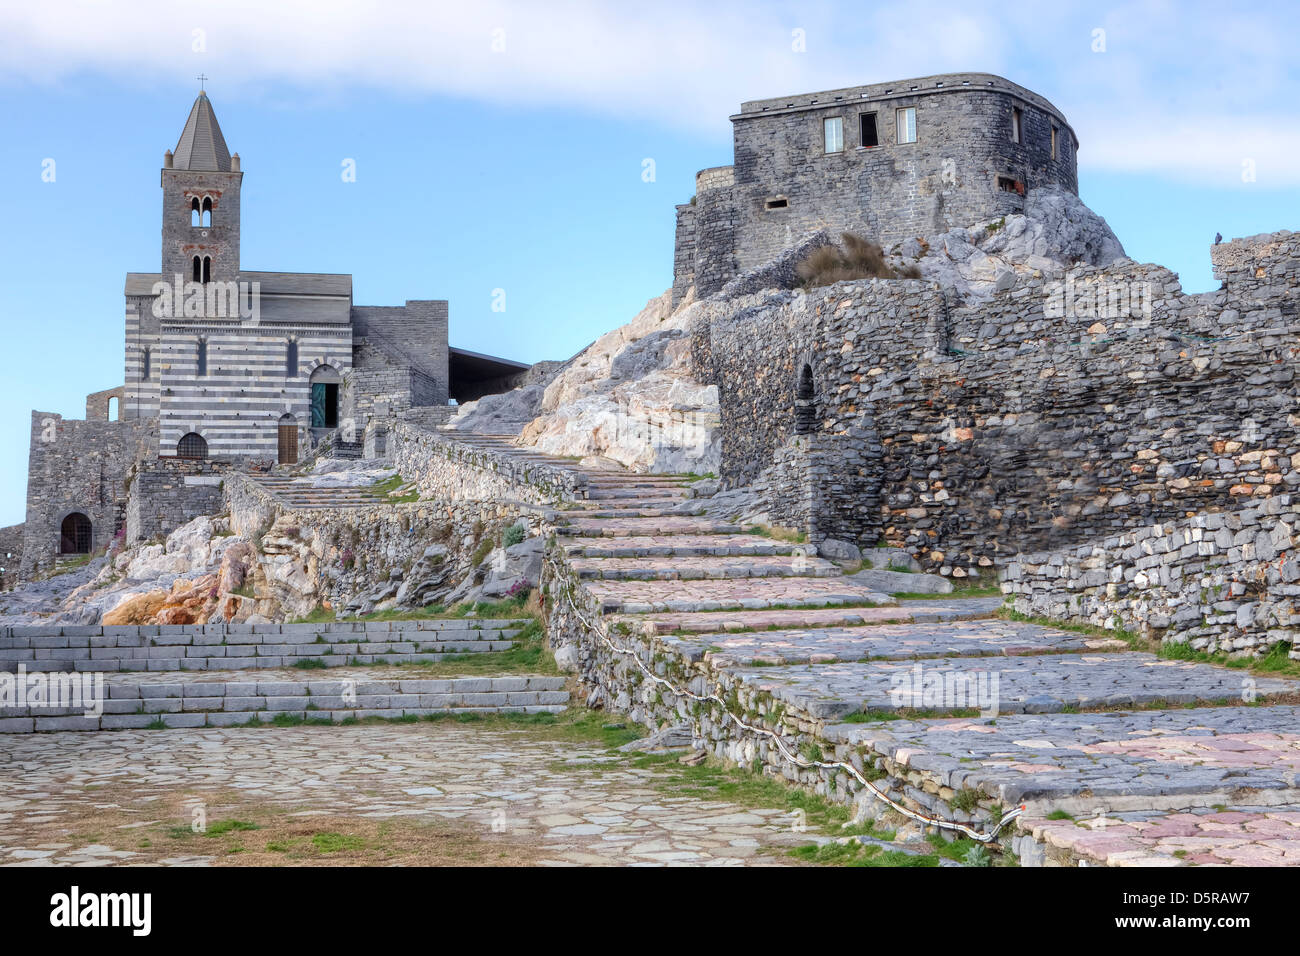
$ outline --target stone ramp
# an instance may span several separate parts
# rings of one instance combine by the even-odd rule
[[[255,674],[231,671],[188,673],[85,675],[105,681],[102,713],[86,717],[87,707],[16,706],[0,708],[0,732],[17,733],[157,728],[225,727],[258,722],[320,720],[334,722],[365,718],[410,719],[442,714],[560,712],[567,708],[569,695],[562,677],[517,675],[488,677],[423,678],[403,668],[353,668],[318,676],[288,669]]]
[[[265,669],[298,665],[331,668],[359,664],[434,662],[453,655],[509,650],[515,636],[528,620],[454,618],[401,621],[349,621],[316,623],[105,626],[41,625],[0,628],[0,672],[16,672],[20,664],[28,671],[200,671],[214,669]]]

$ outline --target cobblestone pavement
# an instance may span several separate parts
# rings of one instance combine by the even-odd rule
[[[490,862],[528,862],[543,865],[780,865],[790,862],[783,851],[812,841],[810,833],[795,833],[786,810],[751,808],[693,797],[664,795],[655,770],[635,768],[626,757],[611,757],[598,745],[548,740],[529,730],[507,731],[443,722],[351,727],[48,734],[8,738],[0,758],[0,865],[105,865],[152,862],[168,865],[203,865],[222,859],[207,847],[217,841],[185,834],[193,803],[204,802],[208,821],[236,817],[265,823],[267,836],[255,831],[240,834],[247,853],[261,848],[275,831],[270,821],[289,819],[309,824],[316,818],[374,821],[436,822],[508,852],[504,861],[494,853]],[[155,845],[141,849],[142,833]]]

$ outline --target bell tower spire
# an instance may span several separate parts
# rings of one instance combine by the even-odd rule
[[[238,154],[231,155],[203,85],[208,77],[199,75],[201,85],[175,149],[166,152],[161,177],[163,192],[162,242],[162,273],[169,278],[179,273],[185,281],[222,281],[238,279],[239,265],[240,193],[242,178]]]

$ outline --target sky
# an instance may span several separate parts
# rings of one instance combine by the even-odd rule
[[[1079,194],[1110,223],[1131,257],[1176,270],[1189,293],[1215,289],[1207,251],[1217,231],[1229,238],[1300,227],[1300,59],[1300,5],[1136,2],[1014,5],[961,2],[846,3],[407,2],[124,0],[0,0],[0,288],[4,293],[5,373],[0,379],[0,526],[23,521],[31,410],[83,418],[85,394],[122,384],[124,273],[159,269],[162,156],[177,141],[202,76],[228,145],[243,161],[241,266],[249,270],[351,273],[356,304],[391,305],[413,298],[449,298],[452,345],[526,361],[568,358],[671,285],[674,205],[691,198],[697,169],[731,163],[730,115],[746,100],[953,72],[993,72],[1044,95],[1067,116],[1079,137]]]

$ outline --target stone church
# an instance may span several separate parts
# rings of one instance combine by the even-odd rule
[[[296,463],[314,450],[348,457],[375,450],[389,420],[414,419],[431,426],[447,421],[457,403],[509,389],[529,370],[526,364],[448,347],[448,301],[414,298],[398,306],[354,305],[351,275],[244,270],[240,260],[242,161],[229,149],[208,95],[199,92],[174,150],[165,152],[160,176],[162,192],[161,254],[158,272],[126,274],[124,385],[87,396],[85,421],[34,411],[21,570],[24,575],[52,564],[59,555],[90,553],[104,547],[126,527],[129,541],[147,538],[209,505],[225,468]]]

